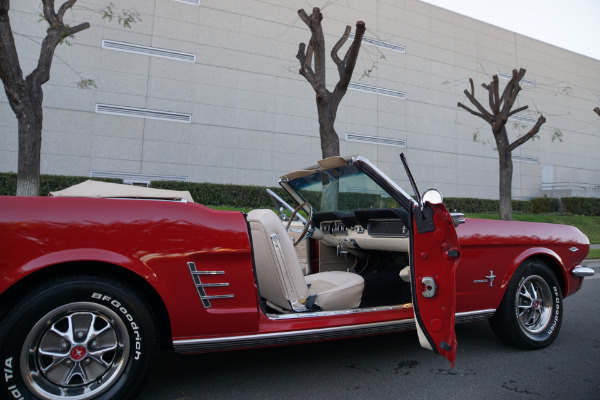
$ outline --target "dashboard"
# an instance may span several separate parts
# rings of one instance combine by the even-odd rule
[[[407,252],[409,248],[410,229],[408,211],[401,209],[384,208],[386,209],[379,209],[357,210],[349,213],[331,212],[314,213],[313,218],[314,225],[320,228],[326,236],[325,243],[332,246],[337,245],[349,250],[377,250],[401,252]]]

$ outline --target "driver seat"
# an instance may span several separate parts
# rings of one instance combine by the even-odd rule
[[[358,307],[361,301],[364,284],[364,280],[360,275],[348,272],[338,271],[323,272],[304,276],[293,245],[280,219],[273,211],[266,209],[257,209],[250,212],[247,217],[250,227],[257,277],[261,296],[277,308],[287,311],[301,312],[321,309],[325,311],[349,309]]]

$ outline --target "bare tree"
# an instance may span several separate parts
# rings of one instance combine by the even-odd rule
[[[46,34],[42,42],[37,65],[30,74],[24,78],[21,68],[9,16],[10,6],[10,0],[0,0],[0,79],[2,80],[9,103],[18,120],[18,165],[17,196],[33,196],[39,194],[39,183],[43,112],[42,108],[43,98],[42,85],[50,80],[50,72],[56,47],[61,43],[77,33],[89,28],[90,24],[86,22],[71,26],[64,22],[65,13],[73,8],[77,0],[66,0],[56,11],[55,0],[41,0],[42,6],[42,19],[48,23]],[[127,27],[140,18],[136,11],[126,11],[118,16],[119,23]],[[111,4],[104,9],[99,11],[104,19],[113,19],[113,5]],[[91,84],[88,79],[86,85]]]
[[[500,219],[505,220],[512,220],[512,176],[513,172],[512,151],[535,136],[546,121],[544,116],[540,115],[536,123],[528,132],[511,143],[508,137],[506,126],[509,117],[528,108],[527,104],[512,111],[514,104],[521,89],[519,83],[527,72],[522,68],[518,71],[513,69],[512,77],[504,89],[500,97],[499,90],[499,81],[497,75],[493,75],[493,80],[489,85],[481,84],[488,92],[489,112],[475,97],[473,80],[469,78],[471,89],[464,92],[469,101],[475,106],[476,111],[459,102],[458,106],[481,118],[490,124],[499,156],[499,162],[500,182],[499,186],[500,196]]]
[[[327,89],[326,82],[326,68],[325,41],[321,23],[323,16],[319,8],[314,8],[310,16],[302,9],[298,10],[298,14],[301,20],[310,28],[311,36],[308,46],[304,43],[300,43],[298,52],[296,56],[300,63],[299,73],[306,78],[315,91],[319,122],[322,154],[323,158],[340,155],[339,144],[339,138],[334,127],[338,106],[346,92],[354,70],[360,49],[362,39],[366,28],[364,22],[360,21],[356,22],[356,30],[353,41],[342,60],[337,54],[348,39],[351,32],[351,26],[346,26],[345,31],[331,51],[331,57],[337,67],[339,75],[339,80],[332,92]]]

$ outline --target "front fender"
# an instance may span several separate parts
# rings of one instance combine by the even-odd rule
[[[122,254],[102,249],[86,248],[79,248],[75,249],[62,250],[46,254],[29,260],[21,266],[14,268],[5,270],[3,275],[0,278],[0,293],[2,293],[15,283],[35,272],[51,266],[68,263],[85,262],[95,262],[108,263],[120,266],[129,270],[143,277],[149,281],[153,280],[156,276],[152,269],[137,260],[128,257]]]

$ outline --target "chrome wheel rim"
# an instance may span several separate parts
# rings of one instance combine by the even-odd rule
[[[547,328],[551,320],[552,311],[553,307],[551,290],[547,282],[540,276],[534,275],[525,279],[521,284],[517,293],[516,310],[518,321],[524,332],[530,335],[537,335]]]
[[[65,305],[52,311],[39,320],[25,340],[21,355],[21,372],[28,389],[39,398],[52,400],[57,399],[84,400],[97,396],[110,388],[122,373],[129,357],[130,342],[126,326],[116,313],[107,307],[95,303],[79,302]]]

